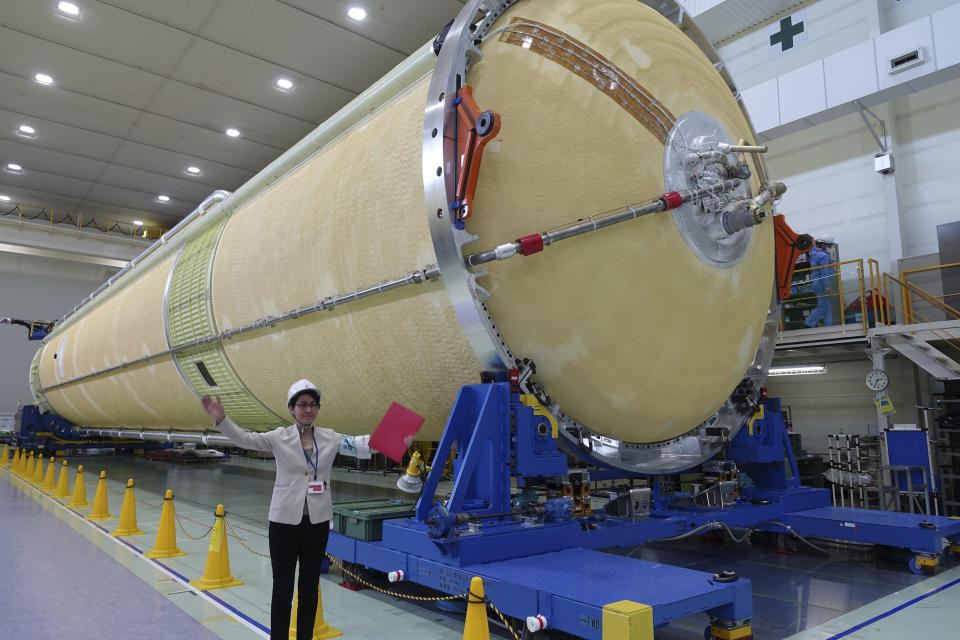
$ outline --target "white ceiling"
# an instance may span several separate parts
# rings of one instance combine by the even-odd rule
[[[0,168],[14,162],[24,167],[21,175],[0,170],[0,192],[19,202],[124,221],[143,220],[149,226],[172,226],[215,189],[234,190],[436,34],[462,7],[466,0],[74,0],[82,14],[70,20],[57,10],[57,0],[0,0]],[[742,23],[743,0],[727,0],[696,17],[712,41],[732,23]],[[370,16],[359,24],[346,16],[350,6],[363,6]],[[288,94],[275,89],[275,80],[283,75],[296,83]],[[43,86],[32,80],[38,71],[54,77],[54,86]],[[22,123],[38,130],[32,140],[15,133]],[[795,0],[775,0],[760,13],[769,13]],[[228,126],[242,131],[238,139],[224,135]],[[185,173],[191,164],[203,170],[198,178]],[[169,203],[158,202],[157,194],[169,195]]]
[[[57,0],[0,0],[0,167],[12,162],[24,167],[20,175],[0,170],[0,192],[15,201],[129,221],[142,218],[148,225],[172,226],[215,189],[234,190],[428,40],[462,9],[464,0],[81,0],[73,0],[82,13],[77,20],[66,19],[57,9]],[[355,22],[345,15],[350,6],[361,6],[370,14],[364,22]],[[282,75],[296,84],[288,94],[275,89],[275,80]],[[38,71],[54,77],[55,86],[42,86],[32,79]],[[37,129],[32,140],[15,133],[22,123]],[[201,168],[202,176],[192,177],[185,172],[190,164]],[[223,133],[230,126],[242,131],[238,139]],[[157,202],[157,194],[170,195],[168,204]]]

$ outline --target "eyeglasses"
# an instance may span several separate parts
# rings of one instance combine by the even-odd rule
[[[294,405],[301,410],[308,409],[315,409],[319,408],[319,404],[314,402],[310,403],[305,403],[301,402]]]

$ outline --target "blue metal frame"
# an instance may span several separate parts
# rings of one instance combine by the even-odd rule
[[[762,412],[742,428],[726,450],[726,459],[736,461],[740,480],[738,499],[722,508],[698,506],[689,494],[656,495],[650,515],[637,519],[609,517],[602,513],[573,518],[571,498],[554,498],[531,509],[511,503],[511,478],[516,477],[518,487],[531,487],[568,477],[567,458],[558,448],[547,420],[523,402],[509,382],[463,386],[452,410],[413,518],[384,521],[382,541],[366,542],[331,533],[329,552],[343,559],[386,572],[402,568],[409,580],[449,593],[464,592],[472,576],[484,577],[486,593],[504,613],[520,618],[538,613],[548,616],[552,627],[586,638],[601,638],[602,605],[625,599],[652,605],[656,627],[701,610],[730,621],[749,618],[753,608],[747,579],[719,585],[712,575],[593,551],[613,547],[626,547],[724,525],[904,547],[923,553],[940,553],[944,537],[960,541],[960,520],[830,507],[829,490],[802,487],[778,398],[766,399]],[[436,492],[451,450],[456,450],[453,491],[445,501],[436,500]]]
[[[135,441],[108,439],[93,439],[77,434],[72,423],[56,414],[44,414],[38,405],[28,404],[20,408],[19,428],[16,434],[17,444],[20,448],[44,450],[69,450],[93,448],[123,447],[141,449],[167,449],[173,447],[171,443],[159,442]]]

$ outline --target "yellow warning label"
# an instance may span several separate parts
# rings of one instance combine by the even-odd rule
[[[219,552],[222,543],[224,527],[223,529],[222,519],[218,519],[212,530],[209,548],[209,552]]]

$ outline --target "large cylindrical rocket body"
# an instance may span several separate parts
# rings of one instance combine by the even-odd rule
[[[306,376],[324,390],[319,422],[347,433],[368,433],[394,400],[426,416],[423,437],[438,438],[460,385],[478,382],[481,370],[492,368],[467,334],[449,289],[451,274],[349,301],[343,296],[438,265],[434,212],[425,198],[425,111],[435,99],[428,73],[330,142],[300,151],[293,167],[248,197],[213,207],[205,224],[188,223],[162,257],[136,266],[59,326],[38,351],[31,378],[38,399],[78,425],[200,430],[210,427],[197,399],[200,394],[221,395],[231,416],[252,429],[265,429],[288,421],[285,390],[292,381]],[[475,277],[484,298],[477,300],[504,352],[536,362],[536,379],[566,416],[596,432],[629,442],[661,442],[685,433],[717,412],[743,377],[757,350],[769,309],[773,279],[773,224],[753,227],[735,261],[718,266],[696,255],[672,214],[662,212],[561,242],[538,254],[488,264]],[[730,89],[700,50],[673,25],[635,0],[531,0],[514,3],[488,30],[466,78],[480,107],[501,114],[501,132],[484,149],[475,200],[463,231],[478,237],[462,253],[479,251],[653,198],[668,190],[664,157],[685,114],[707,114],[732,141],[756,139]],[[317,311],[331,298],[345,302]]]

